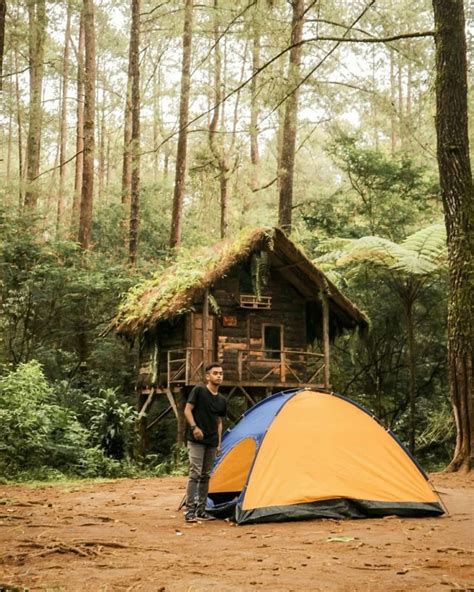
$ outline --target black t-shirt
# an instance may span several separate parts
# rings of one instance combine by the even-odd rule
[[[196,424],[203,432],[204,436],[203,440],[196,440],[193,435],[189,428],[187,440],[214,447],[218,445],[218,435],[217,426],[219,417],[225,417],[227,409],[227,403],[225,398],[221,394],[213,395],[205,385],[196,385],[190,393],[187,402],[194,405],[193,410],[193,415]]]

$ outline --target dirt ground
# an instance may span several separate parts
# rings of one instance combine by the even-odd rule
[[[474,590],[474,476],[436,474],[433,481],[450,513],[446,517],[418,519],[327,520],[246,526],[237,526],[225,521],[186,525],[177,507],[183,495],[186,478],[172,478],[131,480],[35,488],[0,485],[0,590],[101,591],[209,592],[269,590],[274,591],[377,591],[392,592],[404,590]]]

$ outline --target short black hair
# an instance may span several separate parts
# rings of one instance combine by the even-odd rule
[[[213,368],[217,367],[222,368],[222,364],[221,364],[217,362],[211,362],[205,366],[205,374],[209,373]]]

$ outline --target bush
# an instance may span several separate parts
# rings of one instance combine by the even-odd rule
[[[86,396],[84,402],[87,421],[91,434],[92,442],[104,450],[108,456],[120,460],[130,456],[135,442],[135,425],[137,414],[133,407],[126,403],[120,401],[116,391],[112,389],[100,389],[98,396]]]
[[[74,412],[55,403],[52,388],[47,381],[40,365],[36,360],[28,363],[19,365],[17,369],[0,378],[0,432],[2,436],[0,444],[0,471],[5,477],[19,479],[31,478],[42,479],[58,478],[63,475],[75,475],[87,477],[106,476],[119,476],[121,464],[108,458],[100,448],[91,446],[89,431],[80,424]]]

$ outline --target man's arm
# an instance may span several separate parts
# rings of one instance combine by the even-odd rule
[[[217,424],[218,437],[218,441],[217,454],[219,455],[221,452],[221,443],[223,427],[223,422],[221,417],[218,417]]]
[[[193,414],[194,404],[189,402],[185,404],[184,414],[186,419],[188,423],[192,429],[193,437],[197,440],[202,440],[204,436],[202,431],[196,424]]]

